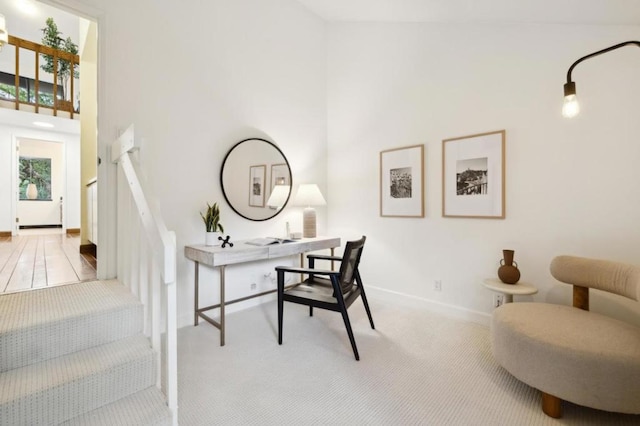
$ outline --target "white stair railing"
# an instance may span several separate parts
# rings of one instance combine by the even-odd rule
[[[119,281],[129,288],[133,294],[137,296],[144,306],[144,333],[150,338],[152,346],[158,355],[157,366],[158,370],[156,386],[164,393],[173,418],[173,424],[177,426],[177,362],[176,277],[176,240],[175,233],[167,230],[156,204],[143,192],[143,186],[133,154],[136,150],[133,124],[111,145],[111,157],[113,162],[118,164],[117,222],[118,226],[117,245],[117,271]]]

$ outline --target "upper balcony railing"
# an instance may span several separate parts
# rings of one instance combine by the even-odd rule
[[[74,109],[75,80],[74,75],[79,68],[80,60],[79,55],[73,54],[9,35],[8,44],[15,46],[15,71],[13,75],[13,84],[0,84],[0,99],[14,103],[16,110],[21,110],[21,105],[29,105],[35,113],[39,113],[41,108],[52,109],[54,116],[58,116],[61,111],[68,113],[69,118],[73,119],[75,114],[79,114],[79,110]],[[46,55],[52,57],[53,69],[52,83],[45,82],[40,80],[41,66],[41,55]],[[59,84],[58,67],[59,60],[70,64],[68,99],[65,99],[64,87]],[[29,71],[28,75],[33,75],[33,78],[21,76],[20,71],[21,57],[26,62],[32,62],[20,54],[22,50],[27,50],[26,55],[33,54],[35,58],[33,74]]]

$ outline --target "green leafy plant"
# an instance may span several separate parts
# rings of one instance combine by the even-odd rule
[[[220,211],[216,202],[212,206],[207,202],[207,209],[205,213],[200,212],[200,216],[201,216],[205,224],[207,232],[224,232],[224,228],[220,222]]]
[[[46,27],[41,29],[43,33],[42,44],[58,50],[76,55],[78,54],[78,46],[68,37],[65,39],[62,38],[62,32],[59,31],[53,18],[49,17],[46,21]],[[67,88],[72,69],[70,61],[59,59],[57,61],[57,76],[59,81],[59,85],[63,88],[63,98],[66,99],[68,93]],[[53,74],[55,69],[53,56],[49,55],[42,55],[45,63],[41,65],[41,69],[49,73]],[[73,78],[79,78],[79,73],[77,66],[73,68]]]

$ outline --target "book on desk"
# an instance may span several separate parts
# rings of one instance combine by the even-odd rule
[[[280,244],[293,242],[296,240],[283,238],[267,237],[263,238],[257,238],[246,241],[246,244],[258,246],[266,246],[274,244]]]

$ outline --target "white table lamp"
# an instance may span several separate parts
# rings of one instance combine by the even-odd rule
[[[311,238],[316,237],[316,212],[313,206],[325,205],[326,202],[316,184],[301,184],[298,189],[295,199],[295,204],[301,206],[306,206],[303,212],[303,238]]]

